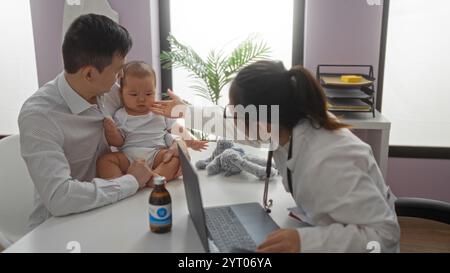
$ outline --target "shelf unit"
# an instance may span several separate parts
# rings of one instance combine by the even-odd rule
[[[373,75],[373,65],[348,65],[326,64],[321,64],[317,66],[316,77],[323,88],[328,101],[333,106],[328,109],[332,112],[361,112],[372,113],[373,118],[375,118],[375,93],[374,85],[375,79]],[[345,83],[336,81],[332,82],[325,79],[330,78],[339,78],[343,75],[350,75],[348,74],[362,76],[365,80],[360,83]],[[356,73],[352,72],[336,73],[324,72],[324,70],[331,70],[329,69],[349,70],[353,69],[366,70],[367,68],[367,73]]]

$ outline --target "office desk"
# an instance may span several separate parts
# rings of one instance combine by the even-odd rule
[[[148,200],[150,189],[142,190],[135,195],[117,203],[87,212],[64,217],[53,217],[49,219],[8,248],[5,252],[70,252],[66,248],[68,243],[72,241],[80,242],[81,252],[200,252],[204,251],[188,212],[183,183],[180,179],[169,183],[167,187],[172,197],[173,223],[172,232],[164,234],[155,234],[149,231],[148,214]],[[249,174],[245,173],[225,178],[223,175],[207,176],[205,171],[198,171],[204,206],[211,206],[249,202],[262,202],[264,182]],[[299,227],[300,223],[288,216],[287,208],[295,206],[293,199],[284,189],[279,175],[270,182],[270,190],[269,197],[275,200],[271,215],[280,227]],[[207,158],[215,147],[215,143],[210,143],[208,150],[201,153],[191,151],[192,162]],[[243,148],[252,154],[266,157],[266,153],[250,147]]]

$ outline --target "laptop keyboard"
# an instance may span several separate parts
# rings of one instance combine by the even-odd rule
[[[212,238],[218,249],[222,252],[230,252],[234,248],[238,248],[250,250],[256,250],[256,245],[255,243],[230,207],[218,207],[216,208],[209,208],[205,209],[205,217],[208,230]]]

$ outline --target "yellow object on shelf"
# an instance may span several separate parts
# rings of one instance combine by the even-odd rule
[[[362,78],[357,82],[348,82],[342,81],[341,76],[336,76],[332,75],[330,76],[322,76],[320,77],[323,82],[325,85],[336,86],[356,86],[369,85],[373,83],[373,81],[367,79],[362,76],[359,76]],[[348,75],[343,75],[346,76],[350,76]],[[357,75],[352,75],[355,76]]]
[[[359,83],[363,81],[361,80],[365,79],[361,76],[355,75],[342,75],[340,79],[341,79],[342,82],[351,83]]]

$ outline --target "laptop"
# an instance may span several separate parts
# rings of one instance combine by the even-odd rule
[[[197,233],[206,252],[252,252],[256,250],[256,247],[266,239],[267,235],[280,228],[267,213],[259,203],[249,203],[235,204],[227,206],[212,207],[204,208],[202,200],[198,176],[190,161],[187,158],[182,149],[178,146],[179,155],[180,159],[188,208],[190,216],[196,229]]]

